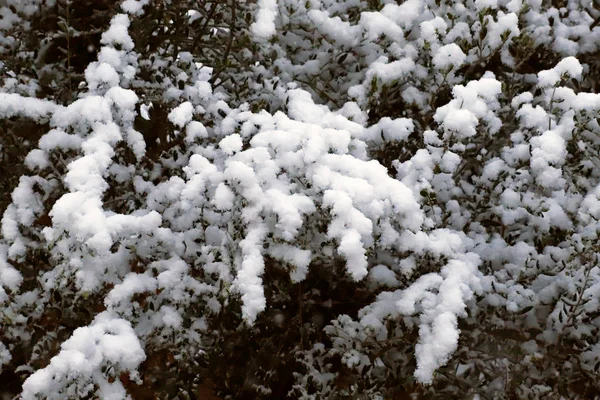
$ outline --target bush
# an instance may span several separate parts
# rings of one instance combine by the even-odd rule
[[[600,227],[600,80],[600,8],[597,3],[481,0],[453,3],[430,0],[187,1],[183,0],[68,1],[0,0],[2,76],[0,98],[3,192],[0,250],[0,299],[3,317],[0,327],[0,391],[24,399],[104,398],[108,399],[281,398],[316,399],[466,398],[477,399],[595,398],[600,395],[598,231]]]

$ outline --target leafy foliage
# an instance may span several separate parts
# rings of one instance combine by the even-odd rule
[[[598,230],[600,226],[600,83],[600,8],[597,3],[487,0],[450,3],[433,0],[278,0],[239,1],[131,0],[122,1],[0,0],[0,115],[3,197],[0,248],[0,391],[15,398],[220,398],[376,399],[405,398],[593,398],[600,395]]]

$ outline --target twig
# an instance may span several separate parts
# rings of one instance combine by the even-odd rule
[[[301,345],[301,349],[304,350],[304,336],[303,317],[302,310],[303,312],[302,291],[302,282],[299,282],[298,287],[298,291],[299,299],[298,297],[299,307],[300,328]]]
[[[339,104],[328,94],[323,90],[318,88],[318,87],[313,86],[310,82],[302,80],[303,79],[296,78],[296,81],[303,83],[307,85],[312,89],[317,92],[321,95],[325,97],[331,102],[338,108],[341,108]]]
[[[581,304],[585,290],[587,290],[587,286],[589,281],[589,276],[591,271],[590,267],[586,268],[585,277],[583,284],[578,294],[578,299],[576,303],[571,310],[570,314],[564,326],[569,328],[572,324],[572,322],[577,310]],[[562,335],[561,338],[562,340]]]
[[[211,6],[211,7],[203,25],[197,34],[195,38],[193,46],[191,50],[192,55],[194,53],[200,41],[202,35],[205,31],[209,22],[212,18],[216,10],[216,8],[218,4],[218,2],[214,2]]]
[[[66,37],[67,41],[67,53],[68,81],[70,96],[72,96],[72,88],[71,65],[71,58],[70,35],[71,28],[70,23],[70,0],[66,0],[66,9],[67,33]]]
[[[232,46],[235,33],[236,11],[236,0],[231,0],[231,10],[232,14],[231,25],[229,28],[230,32],[229,38],[226,49],[223,56],[222,65],[219,69],[211,79],[213,84],[217,81],[220,75],[227,66],[227,62]]]

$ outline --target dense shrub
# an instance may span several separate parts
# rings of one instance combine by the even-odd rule
[[[598,234],[600,224],[600,4],[588,1],[494,0],[447,2],[436,0],[201,0],[128,0],[122,1],[0,0],[2,211],[0,250],[0,388],[7,398],[135,398],[329,399],[454,398],[482,399],[593,398],[600,396],[600,279]]]

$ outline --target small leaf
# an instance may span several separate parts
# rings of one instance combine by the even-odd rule
[[[495,220],[491,219],[485,219],[481,221],[481,224],[485,226],[494,226],[498,227],[503,225],[499,222]]]
[[[533,308],[533,306],[527,306],[529,307],[526,307],[522,310],[521,310],[520,314],[525,314],[532,310]]]
[[[362,368],[361,375],[364,378],[368,372],[370,370],[371,366],[372,365],[368,364],[366,365]]]

